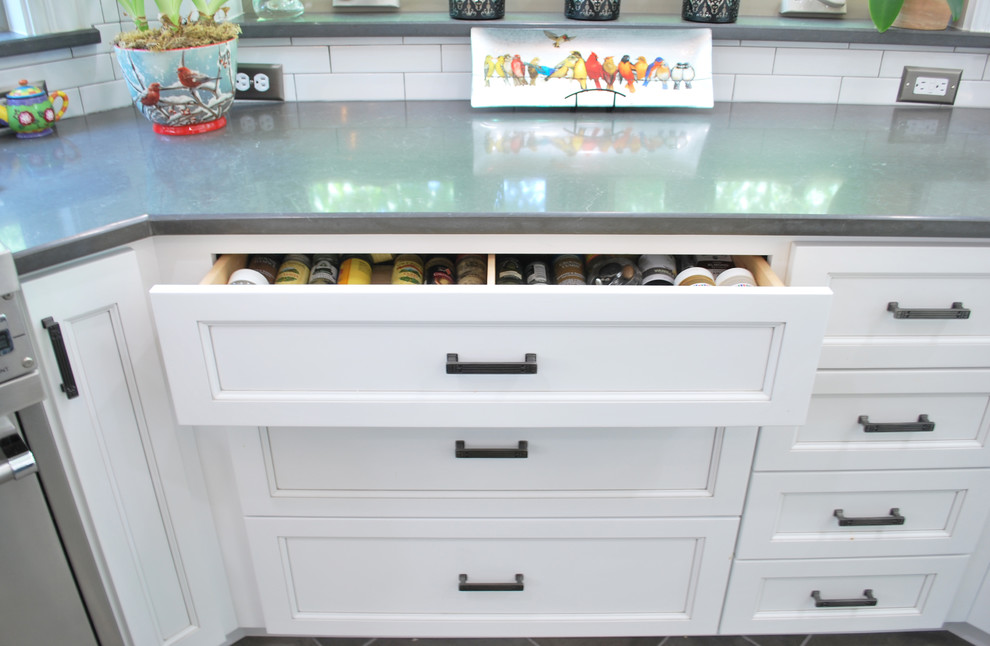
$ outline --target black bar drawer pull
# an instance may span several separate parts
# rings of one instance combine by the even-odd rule
[[[523,574],[516,574],[514,582],[500,583],[468,583],[468,575],[463,573],[459,575],[459,582],[458,591],[524,591]]]
[[[904,525],[906,518],[900,514],[899,508],[891,508],[888,516],[876,517],[845,517],[843,509],[835,509],[833,514],[838,520],[838,526],[885,526]]]
[[[810,593],[815,602],[815,606],[819,608],[836,607],[873,607],[877,605],[878,601],[874,595],[872,589],[867,589],[863,591],[864,598],[860,599],[821,599],[820,591],[815,590]]]
[[[42,320],[42,326],[48,331],[62,381],[61,389],[69,400],[79,395],[78,389],[76,384],[61,330],[59,324],[54,321],[52,317],[47,317]]]
[[[946,309],[915,309],[901,308],[898,302],[889,302],[886,309],[893,314],[893,318],[898,319],[966,319],[970,318],[971,310],[965,308],[961,302],[953,302],[950,308]]]
[[[889,432],[931,432],[935,430],[935,423],[929,419],[928,414],[921,414],[916,422],[886,423],[878,423],[870,422],[868,415],[862,415],[858,417],[858,423],[864,427],[863,431],[868,433]]]
[[[457,353],[447,353],[446,374],[537,374],[537,355],[533,353],[527,353],[523,362],[460,362]]]
[[[518,441],[518,448],[476,448],[472,449],[466,448],[466,442],[458,439],[455,443],[455,458],[528,458],[528,441]]]

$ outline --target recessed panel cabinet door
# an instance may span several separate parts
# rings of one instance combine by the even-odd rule
[[[105,585],[111,590],[118,622],[135,645],[178,644],[185,646],[216,646],[235,625],[211,519],[195,502],[203,498],[202,484],[184,463],[199,464],[192,436],[183,437],[172,422],[136,252],[128,251],[26,279],[22,285],[50,394],[46,405],[66,468],[78,485],[76,494],[91,542],[98,547]],[[66,362],[60,367],[49,331],[56,326],[64,342]]]

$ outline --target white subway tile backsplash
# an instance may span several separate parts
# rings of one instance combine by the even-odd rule
[[[776,75],[736,75],[733,92],[733,101],[748,102],[813,103],[837,103],[841,78],[834,77],[792,76]]]
[[[879,72],[883,52],[858,50],[780,49],[775,55],[773,73],[784,75],[845,76],[855,76],[876,77]]]
[[[399,73],[363,74],[338,74],[301,74],[295,76],[296,95],[298,101],[356,101],[366,100],[399,101],[404,100],[404,75]]]
[[[463,44],[470,45],[470,37],[424,37],[406,36],[402,38],[403,44],[440,44],[444,45]]]
[[[731,102],[732,98],[735,77],[730,74],[713,74],[713,81],[714,99],[716,103]]]
[[[320,45],[324,46],[341,45],[397,45],[402,44],[402,37],[293,37],[292,44],[298,46],[305,46]]]
[[[722,74],[769,74],[773,72],[774,57],[776,50],[768,47],[758,48],[726,47],[714,46],[712,54],[713,58],[713,71]]]
[[[955,105],[959,107],[980,108],[990,108],[990,81],[966,81],[965,79],[960,82],[959,89],[957,95]]]
[[[128,106],[133,104],[125,80],[116,80],[103,83],[92,84],[80,87],[81,103],[86,114],[104,111]]]
[[[308,47],[242,47],[238,46],[238,61],[246,63],[263,63],[282,64],[284,73],[329,73],[331,70],[329,48],[316,46]]]
[[[20,79],[45,80],[49,90],[77,87],[84,84],[114,80],[113,64],[110,54],[99,54],[99,55],[67,59],[12,69],[0,70],[0,87],[16,86]]]
[[[471,72],[471,50],[470,45],[441,45],[441,63],[443,72]]]
[[[332,69],[333,73],[414,72],[441,72],[441,45],[410,45],[388,46],[372,46],[331,46],[330,51]]]
[[[713,49],[713,73],[715,101],[882,105],[896,105],[895,97],[903,65],[964,69],[956,106],[990,108],[990,49],[978,48],[925,47],[793,42],[716,40]],[[470,97],[471,79],[470,39],[465,37],[290,38],[240,39],[239,61],[283,64],[286,101],[319,101],[374,100],[378,101],[465,100]],[[128,106],[131,102],[109,45],[118,31],[134,27],[125,20],[114,20],[119,11],[116,0],[99,0],[106,23],[97,24],[103,40],[100,44],[19,56],[0,58],[0,86],[13,86],[21,78],[47,81],[51,89],[65,89],[70,95],[69,116]]]
[[[463,100],[470,99],[471,93],[471,73],[455,73],[445,72],[443,73],[405,73],[405,100]]]
[[[67,60],[72,58],[71,49],[62,49],[42,52],[4,57],[0,57],[0,74],[4,70],[36,67],[43,63],[62,60]]]
[[[247,38],[240,38],[238,42],[238,48],[269,47],[291,47],[293,43],[291,38],[286,37],[284,38],[257,38],[253,39]]]
[[[962,69],[964,79],[982,78],[987,62],[987,55],[977,54],[922,52],[913,52],[898,50],[888,50],[883,53],[883,60],[880,71],[880,76],[901,77],[905,65],[927,67]]]
[[[83,103],[81,99],[79,89],[70,87],[66,88],[62,88],[68,98],[68,106],[62,118],[64,119],[82,116],[86,114],[83,107]],[[60,101],[55,104],[56,110],[61,110]],[[50,88],[50,90],[55,89],[61,88]]]
[[[842,104],[883,105],[895,104],[900,80],[891,78],[874,78],[848,77],[842,79],[838,102]]]
[[[954,52],[955,48],[948,46],[923,46],[903,45],[899,44],[895,46],[898,50],[919,52]],[[877,44],[866,44],[854,43],[849,46],[852,49],[878,50],[883,51],[891,48],[891,45]]]

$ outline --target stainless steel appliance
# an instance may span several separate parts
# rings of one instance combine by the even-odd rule
[[[14,263],[8,250],[0,244],[0,646],[122,646],[124,642],[116,623],[66,477],[42,403],[45,394]]]

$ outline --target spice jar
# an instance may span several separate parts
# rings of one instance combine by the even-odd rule
[[[423,283],[424,266],[421,257],[415,254],[403,254],[396,257],[393,266],[391,280],[391,284],[406,285],[419,285]]]
[[[338,284],[366,285],[370,284],[372,271],[370,257],[366,255],[346,255],[341,263]]]
[[[282,257],[270,254],[258,254],[250,257],[247,268],[254,270],[266,278],[269,284],[274,285],[276,276],[278,276],[278,269],[282,262]]]
[[[456,272],[457,284],[466,285],[482,285],[487,283],[487,257],[481,254],[465,254],[457,257],[456,266]]]
[[[300,254],[289,254],[284,257],[275,280],[276,284],[305,284],[309,281],[310,267],[310,259],[308,255]]]
[[[582,285],[586,284],[583,261],[579,256],[572,254],[562,254],[554,257],[553,264],[554,282],[558,285]]]
[[[443,256],[434,256],[425,262],[424,272],[425,284],[448,285],[454,284],[454,267],[452,262],[449,257]]]
[[[313,256],[313,263],[310,272],[309,284],[335,284],[338,282],[340,254],[320,254]]]

